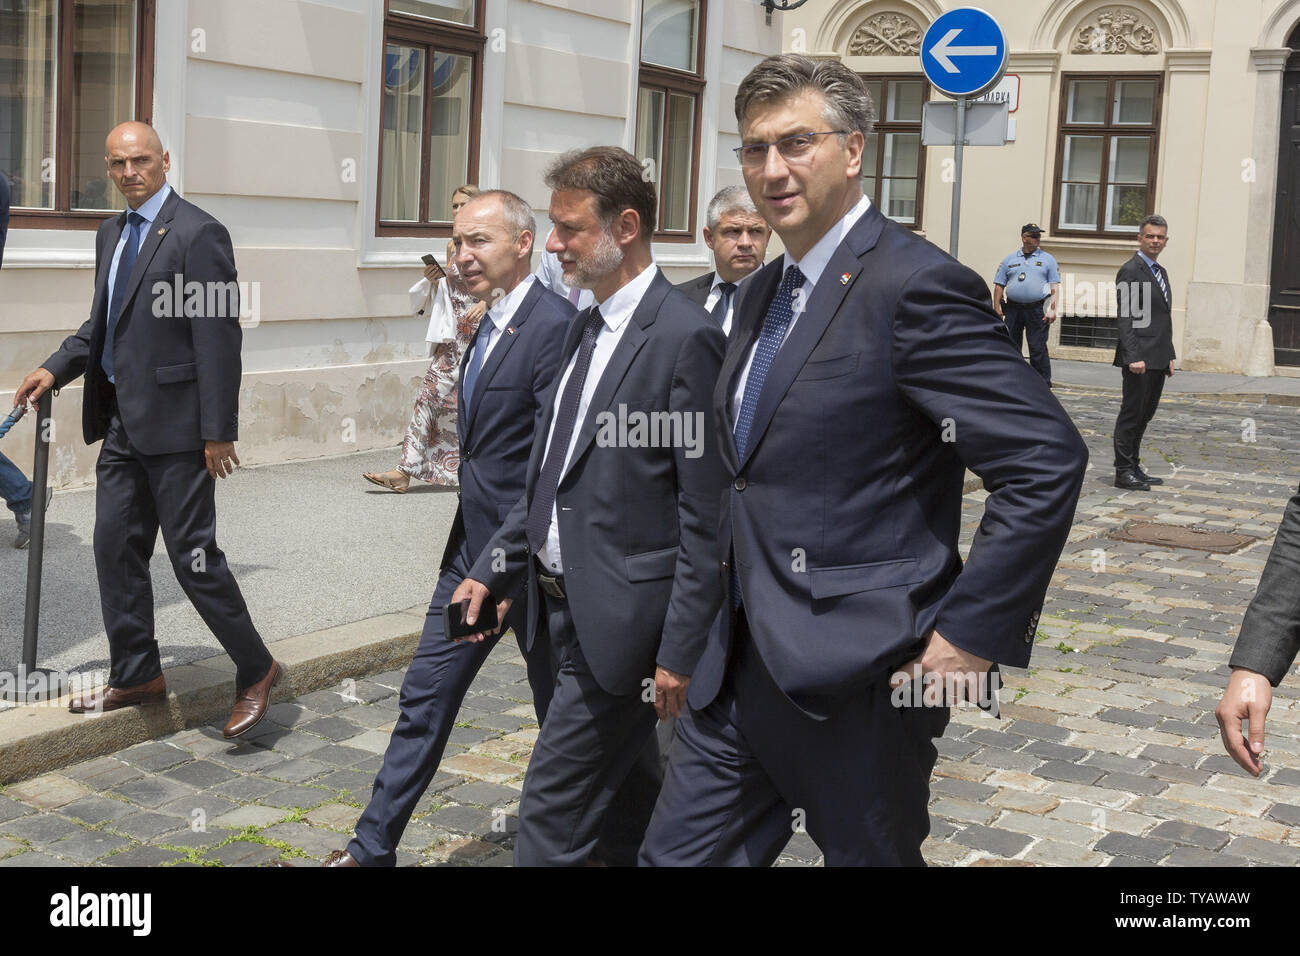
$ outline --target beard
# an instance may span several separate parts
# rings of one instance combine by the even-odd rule
[[[590,256],[574,258],[575,267],[573,275],[568,284],[572,287],[583,289],[593,289],[601,281],[620,267],[624,259],[624,252],[608,230],[603,230]]]

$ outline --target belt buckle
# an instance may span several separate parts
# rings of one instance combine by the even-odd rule
[[[567,599],[562,582],[562,576],[553,576],[538,572],[537,577],[540,586],[543,592],[552,597],[560,599]]]

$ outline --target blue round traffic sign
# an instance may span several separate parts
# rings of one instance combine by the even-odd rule
[[[1007,45],[1003,32],[991,15],[977,8],[967,7],[950,11],[937,18],[926,31],[921,44],[921,60],[924,73],[934,88],[951,97],[976,97],[987,91],[999,81],[1006,69]]]

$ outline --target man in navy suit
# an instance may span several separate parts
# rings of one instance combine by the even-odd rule
[[[972,698],[994,662],[1025,665],[1050,575],[1067,537],[1087,457],[1081,437],[1041,378],[1021,360],[989,306],[987,287],[975,273],[879,213],[863,195],[860,178],[863,149],[875,110],[860,78],[838,62],[782,54],[761,62],[742,83],[736,97],[742,172],[760,212],[782,238],[787,253],[748,280],[714,396],[728,485],[721,511],[717,580],[727,586],[723,619],[695,670],[660,797],[640,855],[646,865],[769,865],[795,831],[806,829],[832,864],[923,865],[920,846],[928,831],[928,782],[951,702]],[[967,465],[983,478],[990,495],[965,568],[958,553],[964,469]]]
[[[553,230],[547,246],[560,257],[566,284],[594,290],[596,306],[575,316],[565,340],[560,377],[537,430],[524,494],[454,596],[473,601],[466,617],[472,624],[483,600],[511,594],[526,577],[530,627],[543,609],[559,669],[554,694],[528,767],[520,807],[514,861],[520,865],[634,864],[662,775],[654,725],[681,712],[686,690],[721,601],[715,536],[723,475],[708,405],[724,350],[724,334],[703,310],[671,285],[650,258],[657,204],[654,182],[646,182],[637,158],[616,146],[566,153],[547,172]]]
[[[460,452],[460,501],[418,648],[402,684],[399,717],[368,805],[346,850],[329,855],[325,866],[394,865],[397,845],[414,809],[436,771],[462,701],[501,632],[477,644],[446,639],[442,611],[497,528],[523,493],[526,466],[544,399],[559,366],[561,343],[575,308],[529,273],[535,224],[529,204],[513,193],[489,189],[472,198],[456,214],[453,230],[457,266],[471,293],[490,306],[460,367],[457,427]],[[504,626],[513,630],[525,659],[538,722],[544,721],[552,691],[553,672],[547,635],[525,619],[525,602],[518,601],[504,618]],[[517,599],[517,590],[501,595]]]
[[[88,445],[103,439],[96,468],[95,559],[111,662],[108,686],[71,700],[72,712],[98,712],[166,700],[166,688],[155,634],[149,564],[160,529],[179,585],[236,664],[236,700],[223,734],[238,737],[264,718],[281,671],[261,639],[216,538],[215,480],[234,472],[241,373],[240,299],[230,234],[221,223],[171,190],[165,179],[171,161],[152,127],[129,121],[112,129],[106,143],[106,168],[130,208],[100,225],[96,239],[95,292],[89,319],[15,392],[15,404],[36,400],[47,388],[61,388],[84,373],[83,436]]]

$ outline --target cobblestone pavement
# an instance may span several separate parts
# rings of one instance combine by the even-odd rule
[[[1090,445],[1092,461],[1069,544],[1053,579],[1030,668],[1008,670],[1000,721],[967,708],[956,710],[940,748],[932,789],[932,835],[924,850],[931,864],[1180,865],[1300,865],[1300,682],[1293,674],[1275,693],[1269,718],[1265,778],[1252,780],[1223,753],[1212,712],[1228,675],[1226,664],[1245,607],[1253,593],[1283,507],[1300,478],[1300,408],[1165,399],[1147,437],[1145,468],[1168,482],[1149,495],[1112,488],[1110,440],[1117,394],[1063,389],[1062,398]],[[250,741],[232,747],[213,726],[192,729],[0,789],[0,865],[257,865],[279,860],[306,865],[345,845],[366,799],[396,714],[401,672],[389,672],[277,704]],[[440,770],[417,810],[398,855],[400,863],[506,865],[523,774],[536,733],[522,661],[510,640],[501,642],[471,690]],[[1114,541],[1108,533],[1138,519],[1256,535],[1263,539],[1229,556]],[[819,851],[806,835],[796,835],[780,861],[791,866],[818,863]],[[983,492],[966,496],[967,542],[982,511]]]

